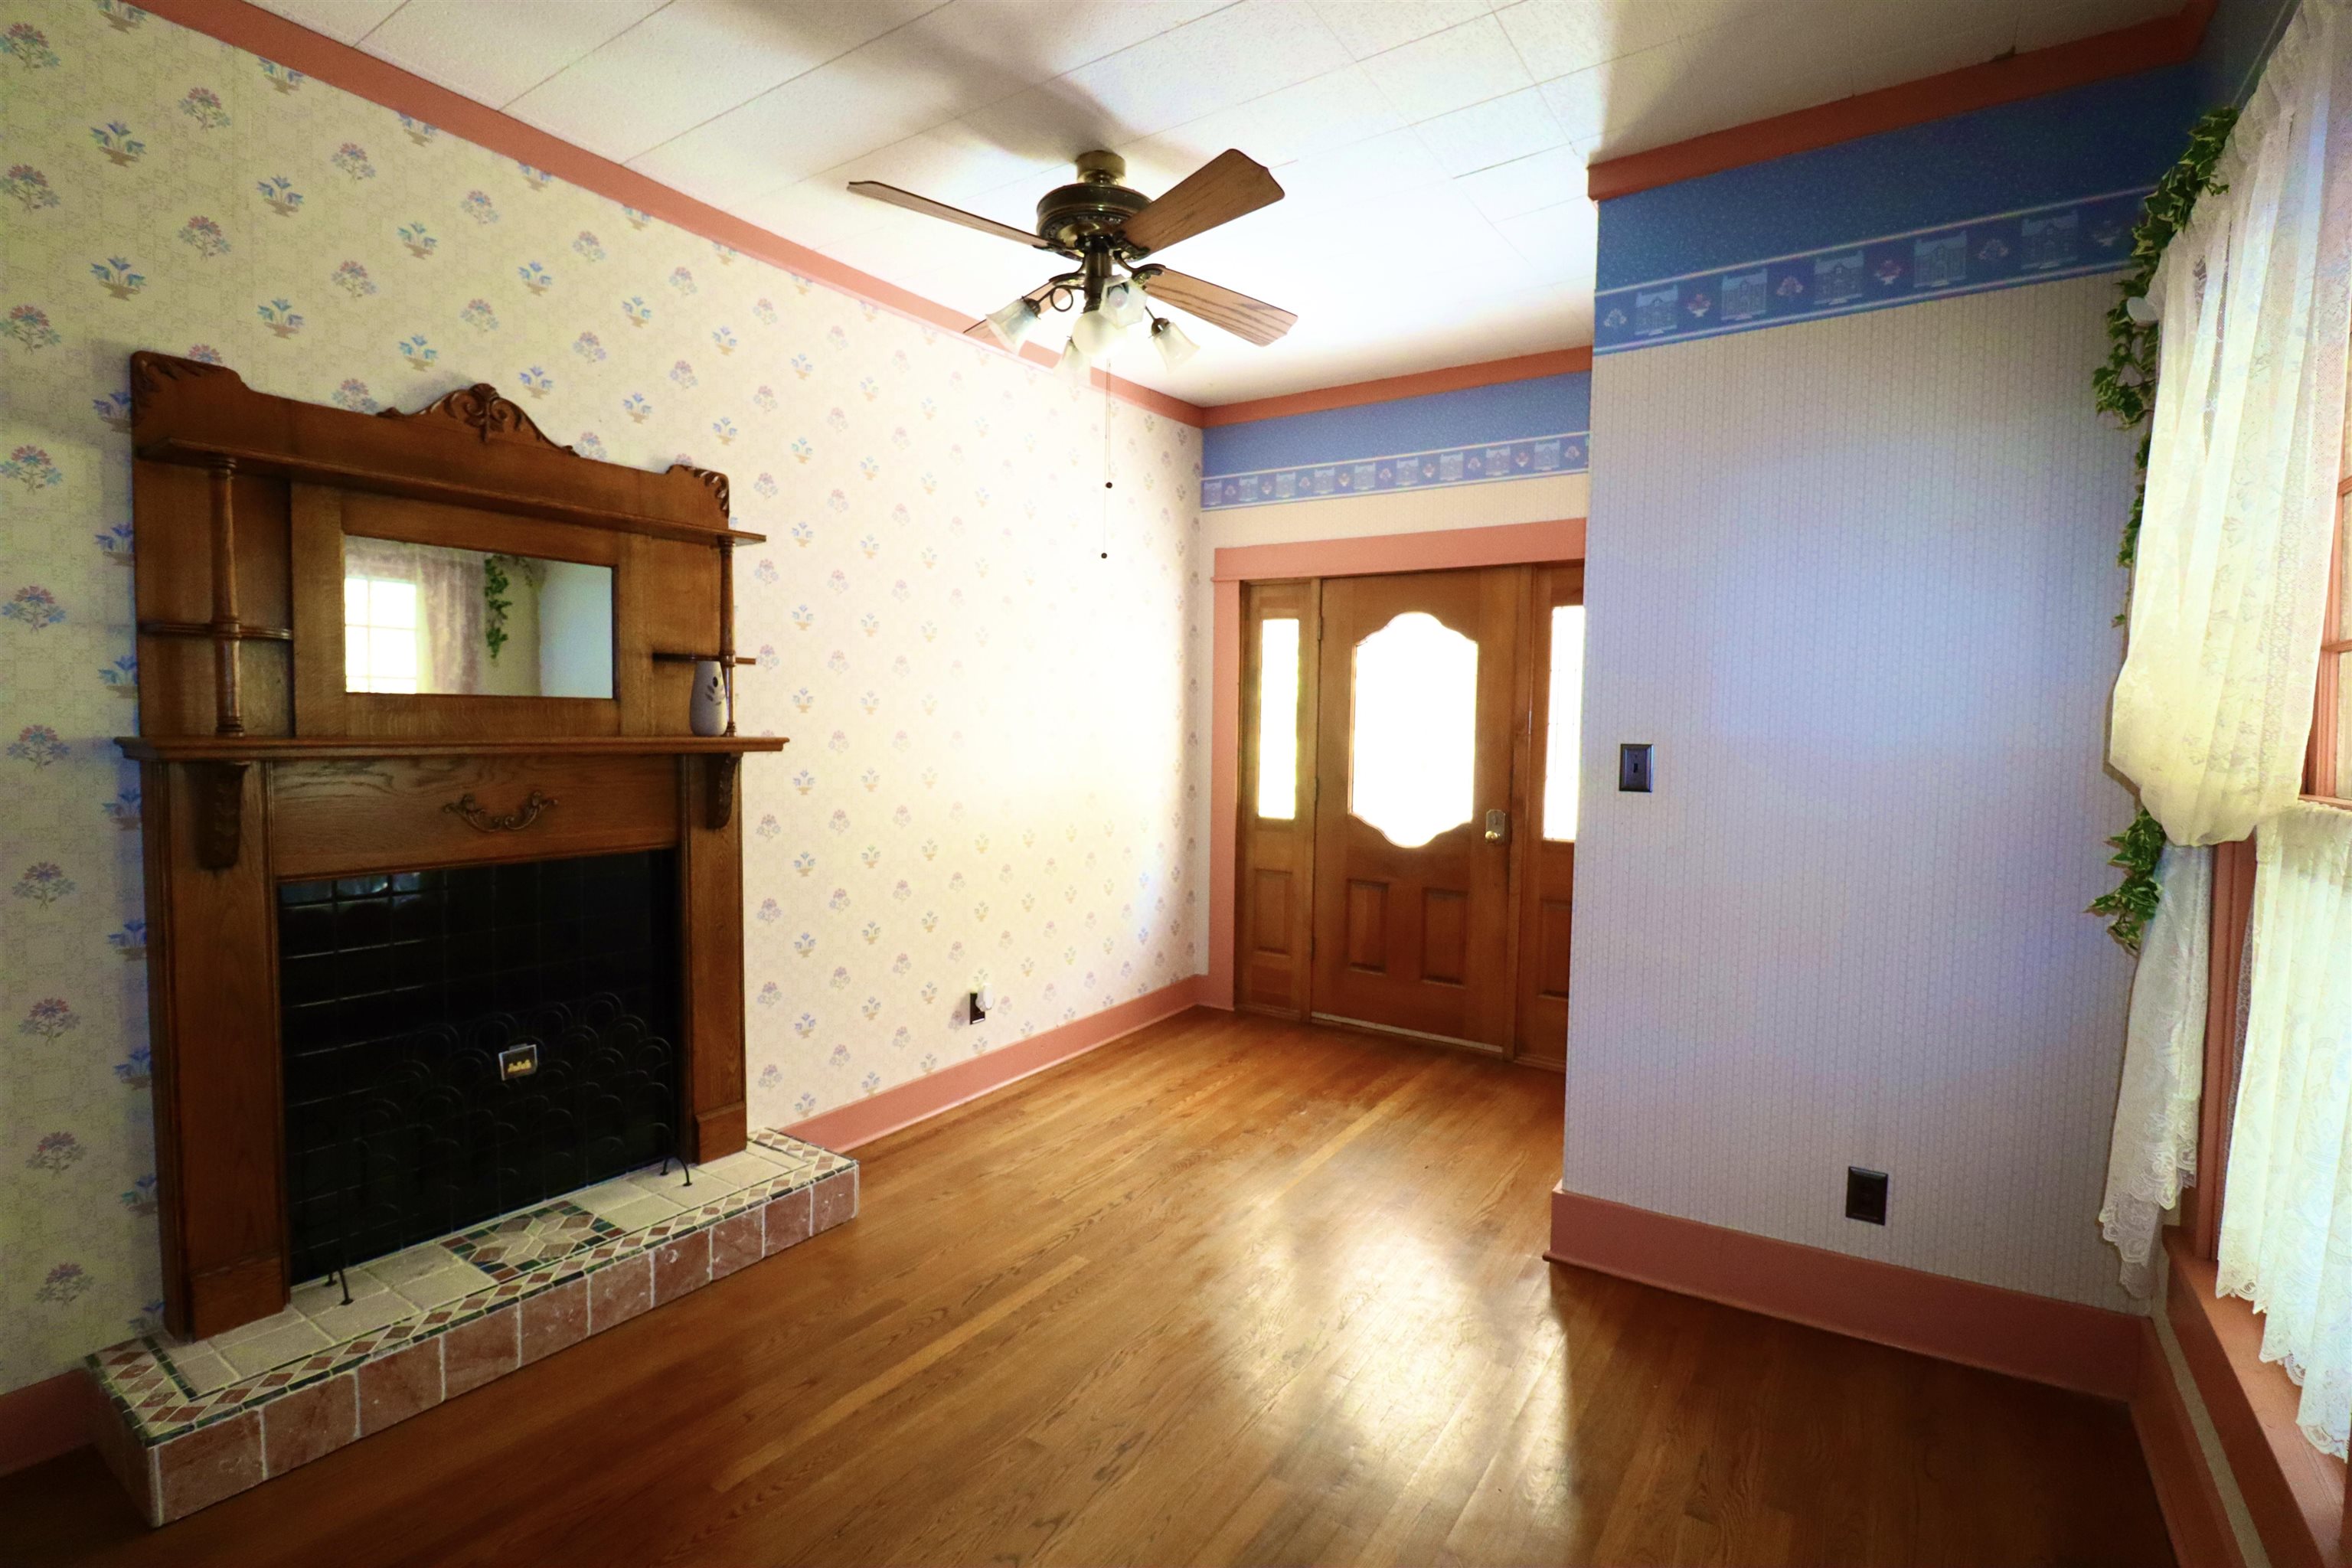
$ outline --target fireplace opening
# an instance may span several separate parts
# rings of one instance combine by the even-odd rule
[[[676,1154],[680,1110],[677,866],[673,851],[362,876],[279,886],[278,906],[290,1278],[300,1281],[411,1246]]]

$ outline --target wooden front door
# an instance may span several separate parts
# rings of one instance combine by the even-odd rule
[[[1407,1031],[1557,1068],[1564,1063],[1581,685],[1580,563],[1250,584],[1244,598],[1235,1003],[1244,1008]]]
[[[1322,592],[1313,962],[1315,1014],[1500,1047],[1510,1046],[1513,1004],[1509,954],[1514,696],[1527,594],[1526,568],[1505,568],[1328,580]]]

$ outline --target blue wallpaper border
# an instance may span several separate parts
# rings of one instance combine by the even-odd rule
[[[2141,187],[1656,280],[1601,292],[1595,301],[1595,355],[1837,316],[2121,268],[2128,260],[2131,234],[2148,188]]]
[[[1476,444],[1343,462],[1312,464],[1202,479],[1201,507],[1205,510],[1340,498],[1356,495],[1426,489],[1589,471],[1589,432],[1580,431],[1515,440]]]

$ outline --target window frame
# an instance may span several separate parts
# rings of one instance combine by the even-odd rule
[[[2258,1533],[2274,1563],[2329,1563],[2352,1535],[2352,1467],[2313,1447],[2295,1423],[2300,1390],[2282,1366],[2261,1359],[2263,1327],[2250,1302],[2216,1294],[2219,1236],[2224,1209],[2231,1130],[2242,1058],[2255,868],[2252,837],[2215,846],[2209,950],[2209,995],[2195,1184],[2183,1190],[2177,1220],[2163,1237],[2168,1266],[2165,1311]],[[2341,767],[2339,704],[2352,647],[2347,629],[2345,539],[2352,488],[2352,404],[2348,404],[2331,527],[2325,619],[2316,655],[2314,705],[2304,764],[2303,800],[2352,810],[2351,780]]]

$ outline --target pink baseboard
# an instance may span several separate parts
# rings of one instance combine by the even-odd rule
[[[784,1129],[792,1135],[843,1152],[977,1099],[1200,1004],[1204,976],[1193,976],[1103,1011],[940,1069],[936,1072],[824,1112]]]
[[[2244,1568],[2244,1559],[2189,1416],[2187,1403],[2164,1354],[2154,1323],[2143,1322],[2140,1387],[2132,1403],[2133,1422],[2179,1563],[2191,1568]]]
[[[0,1475],[7,1475],[43,1462],[91,1441],[88,1419],[88,1376],[77,1368],[0,1395]]]
[[[2140,1388],[2145,1319],[1917,1270],[1656,1213],[1555,1188],[1549,1258],[1840,1333],[2109,1399],[2130,1401]]]

